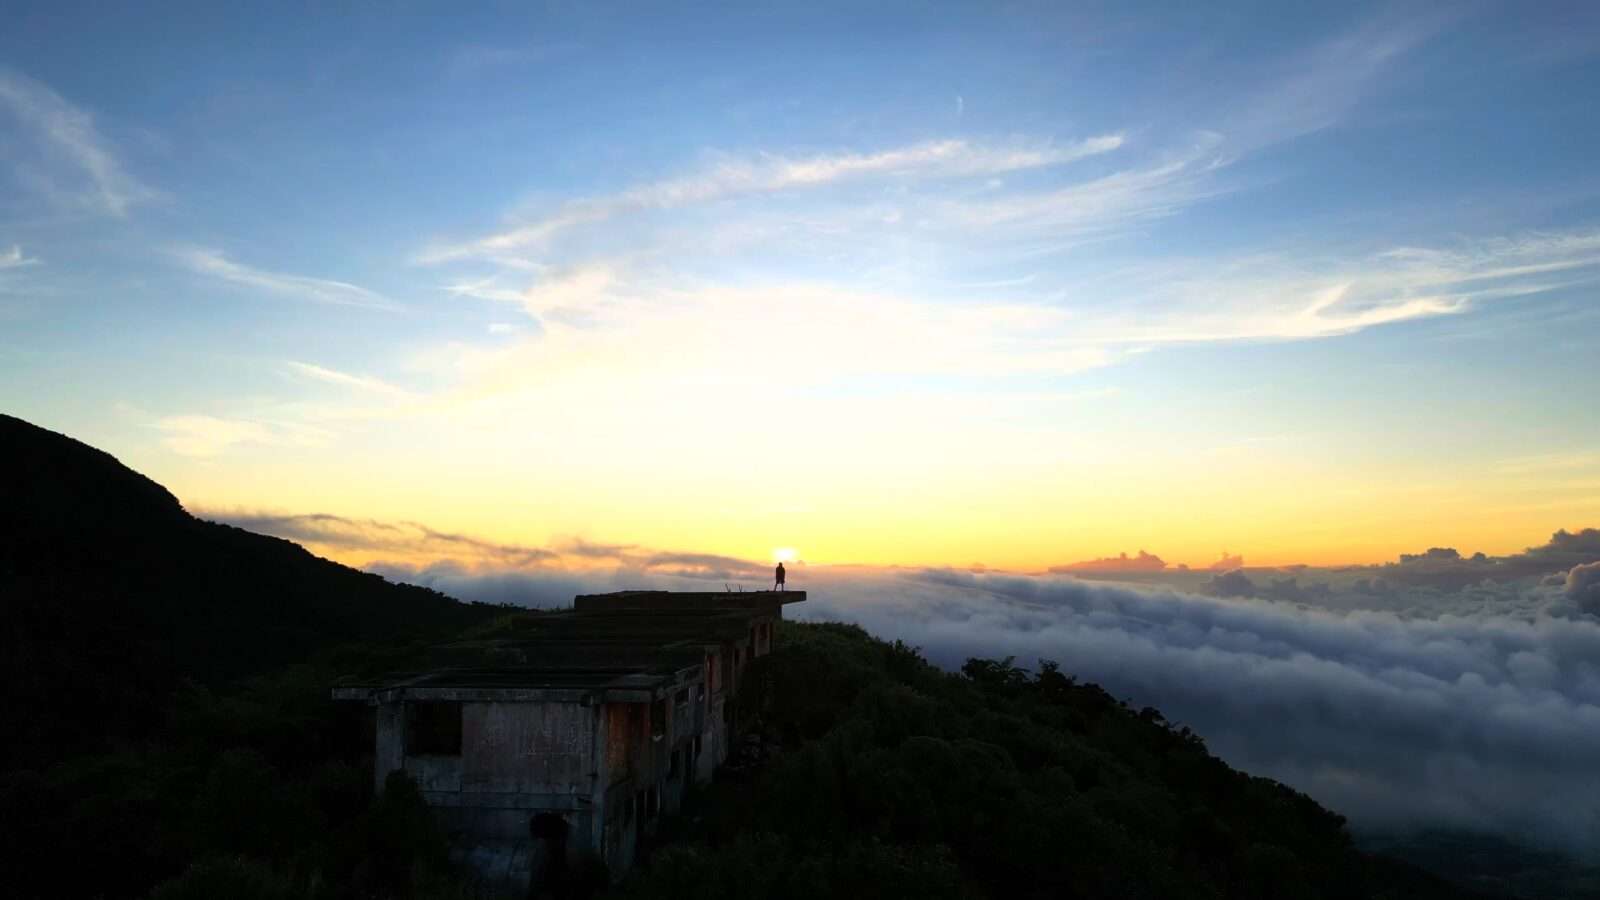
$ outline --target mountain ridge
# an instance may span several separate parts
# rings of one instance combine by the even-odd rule
[[[23,737],[0,750],[1,761],[89,749],[109,737],[148,732],[162,698],[185,679],[219,687],[298,662],[337,644],[452,632],[494,615],[495,607],[461,603],[428,588],[396,584],[315,556],[296,543],[194,518],[165,487],[123,465],[109,453],[11,416],[0,415],[0,595],[7,599],[0,611],[1,695],[13,710],[30,712]]]

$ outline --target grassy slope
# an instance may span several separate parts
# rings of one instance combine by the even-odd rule
[[[1035,676],[998,661],[972,661],[961,676],[939,672],[904,645],[883,643],[850,626],[783,624],[778,652],[753,664],[740,703],[786,751],[752,777],[715,786],[693,805],[683,832],[660,849],[630,889],[636,896],[696,898],[854,896],[981,897],[1256,897],[1264,898],[1459,897],[1459,891],[1410,867],[1353,850],[1342,818],[1281,784],[1235,771],[1208,754],[1199,736],[1167,724],[1155,709],[1131,710],[1094,685],[1079,684],[1050,667]]]

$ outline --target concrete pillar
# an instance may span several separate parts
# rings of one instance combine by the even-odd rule
[[[376,708],[376,736],[374,770],[377,793],[381,794],[388,775],[394,771],[403,769],[405,760],[405,707],[401,701],[380,703]]]
[[[593,766],[590,784],[590,814],[588,820],[590,846],[598,857],[604,858],[606,851],[605,836],[606,822],[606,807],[612,775],[608,756],[610,719],[607,705],[596,704],[588,708],[592,724],[593,745],[592,750]]]

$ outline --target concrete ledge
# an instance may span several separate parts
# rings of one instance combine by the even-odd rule
[[[425,791],[420,792],[429,806],[455,808],[567,811],[582,811],[592,807],[593,801],[589,795],[555,791],[543,793],[525,793],[458,791]]]
[[[574,601],[574,610],[580,612],[594,612],[632,610],[739,609],[763,609],[806,601],[806,591],[685,592],[636,590],[602,594],[577,596]]]

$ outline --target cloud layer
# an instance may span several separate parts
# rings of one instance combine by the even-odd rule
[[[1442,825],[1480,830],[1587,852],[1600,851],[1600,782],[1592,763],[1600,749],[1600,621],[1561,613],[1559,591],[1530,585],[1503,588],[1497,609],[1462,603],[1461,612],[1418,616],[1358,609],[1342,612],[1278,602],[1230,600],[1159,589],[1061,579],[938,571],[896,573],[807,572],[794,581],[814,591],[801,617],[847,619],[923,647],[933,661],[950,667],[970,655],[1055,659],[1069,671],[1197,729],[1214,751],[1238,767],[1294,784],[1368,829]]]
[[[1149,583],[1106,583],[1071,576],[794,564],[789,581],[810,599],[787,613],[800,619],[855,621],[881,637],[907,640],[940,666],[955,668],[970,656],[1057,660],[1065,670],[1199,731],[1214,751],[1237,767],[1299,787],[1367,830],[1452,826],[1585,853],[1600,853],[1600,674],[1600,531],[1559,532],[1546,544],[1504,559],[1466,557],[1440,548],[1385,567],[1169,573],[1211,593]],[[645,587],[676,589],[758,588],[771,576],[767,563],[572,539],[541,548],[504,545],[409,525],[320,516],[209,515],[371,561],[366,568],[468,599],[547,607],[565,606],[578,593]],[[1439,577],[1446,570],[1474,573],[1472,581]],[[1421,565],[1431,574],[1408,581],[1401,576]]]

